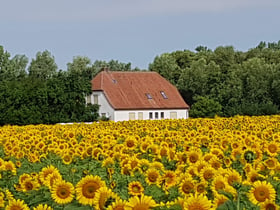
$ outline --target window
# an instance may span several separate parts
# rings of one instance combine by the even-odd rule
[[[158,116],[158,112],[155,112],[155,119],[158,119],[159,115]]]
[[[146,93],[146,95],[148,99],[152,99],[152,97],[150,93]]]
[[[94,104],[98,104],[98,95],[94,95]]]
[[[161,112],[161,119],[164,119],[164,112]]]
[[[101,113],[102,118],[103,117],[106,117],[106,113]]]
[[[164,99],[168,99],[168,98],[164,91],[160,91],[161,94]]]
[[[151,112],[149,112],[149,119],[153,119],[153,113]]]
[[[129,120],[135,120],[135,113],[134,112],[130,112],[129,115]]]
[[[138,120],[143,120],[143,112],[138,112]]]
[[[170,112],[170,119],[177,119],[177,112]]]

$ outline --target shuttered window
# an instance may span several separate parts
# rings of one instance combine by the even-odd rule
[[[170,112],[170,119],[177,119],[177,112]]]

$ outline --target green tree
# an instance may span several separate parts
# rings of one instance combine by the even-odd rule
[[[207,97],[199,96],[198,96],[194,98],[196,102],[191,106],[190,113],[190,117],[213,117],[217,115],[220,115],[222,110],[222,106],[216,101]]]
[[[54,58],[49,51],[45,51],[43,52],[38,52],[35,59],[32,59],[31,63],[28,69],[30,77],[39,79],[44,80],[45,80],[52,77],[57,71],[58,68]]]
[[[149,70],[152,71],[158,72],[159,74],[168,80],[173,84],[176,85],[179,78],[181,74],[181,70],[176,61],[174,57],[168,53],[165,53],[159,56],[156,56],[153,62],[154,63],[149,64]]]

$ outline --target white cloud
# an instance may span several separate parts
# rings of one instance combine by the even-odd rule
[[[93,0],[83,0],[79,1],[73,0],[50,0],[46,1],[30,0],[23,1],[21,0],[9,0],[1,4],[0,22],[4,20],[25,21],[85,21],[87,20],[92,21],[97,20],[135,17],[161,15],[172,15],[185,13],[210,12],[218,12],[227,11],[232,9],[253,8],[276,8],[280,6],[280,0],[234,0],[236,1],[230,0],[105,0],[101,1]]]

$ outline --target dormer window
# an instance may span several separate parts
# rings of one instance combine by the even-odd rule
[[[168,99],[168,98],[164,91],[160,91],[161,94],[164,99]]]
[[[146,93],[146,95],[148,99],[152,99],[152,97],[150,93]]]

